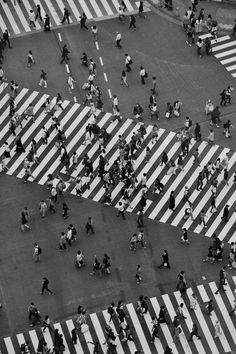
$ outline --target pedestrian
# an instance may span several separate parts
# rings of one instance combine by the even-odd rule
[[[224,209],[223,210],[223,214],[221,218],[223,221],[228,222],[229,212],[229,205],[225,205]]]
[[[224,289],[224,285],[226,285],[226,270],[225,272],[226,267],[225,266],[220,270],[219,275],[219,285],[216,292],[215,291],[216,296],[219,292],[221,290],[225,292],[226,290]]]
[[[211,41],[209,37],[208,36],[205,40],[204,45],[205,43],[205,50],[208,57],[212,52],[212,50]]]
[[[179,320],[183,319],[187,319],[188,318],[184,316],[183,307],[184,309],[184,304],[182,303],[180,303],[179,306],[176,311],[177,316]]]
[[[216,202],[216,194],[214,193],[211,198],[211,206],[210,213],[217,213]]]
[[[141,1],[143,0],[139,1],[138,14],[139,17],[141,17],[145,18],[144,12],[143,1]]]
[[[94,222],[91,217],[88,217],[88,219],[85,226],[86,230],[86,234],[88,234],[90,232],[92,234],[94,234]]]
[[[73,344],[77,344],[77,329],[75,326],[71,331],[71,339]]]
[[[170,269],[171,268],[169,262],[169,256],[167,250],[164,250],[162,256],[162,262],[160,266],[157,268],[162,268],[162,267]]]
[[[171,193],[169,199],[169,204],[168,208],[173,211],[175,210],[175,202],[174,191],[171,191]]]
[[[201,136],[202,138],[201,129],[199,123],[196,123],[196,125],[194,131],[195,135],[195,139],[197,142],[201,142]]]
[[[142,270],[140,265],[138,264],[136,268],[136,277],[135,275],[137,283],[138,284],[140,284],[142,279],[141,274]]]
[[[203,42],[201,38],[199,38],[196,44],[197,48],[197,53],[200,58],[202,57],[202,52]]]
[[[122,47],[120,43],[122,38],[122,37],[121,33],[117,32],[116,33],[115,40],[116,44],[116,48],[117,46],[120,50]]]
[[[186,228],[183,228],[182,230],[181,243],[183,244],[187,244],[189,245],[190,243],[188,237],[188,233]]]
[[[152,85],[151,90],[150,90],[153,95],[159,94],[157,92],[156,86],[157,86],[156,80],[156,76],[153,76],[152,79]]]
[[[220,338],[222,334],[222,329],[218,320],[216,320],[214,325],[215,333],[214,338],[218,338],[216,337]]]
[[[204,210],[202,208],[202,212],[201,210],[199,218],[199,222],[200,226],[202,223],[204,227],[207,228],[206,223],[206,214]]]
[[[69,72],[69,76],[67,81],[69,93],[72,93],[73,88],[74,90],[74,84],[72,83],[76,82],[72,76],[71,72],[70,74]]]
[[[125,61],[126,71],[129,72],[131,71],[131,66],[133,62],[129,54],[126,53],[125,56]]]
[[[193,161],[193,165],[195,165],[196,162],[199,167],[200,165],[199,154],[199,150],[197,147],[193,155],[194,159]]]
[[[144,225],[143,220],[143,210],[141,209],[140,208],[137,214],[138,215],[137,222],[139,228],[143,228]]]
[[[197,308],[198,303],[197,298],[195,293],[192,293],[191,297],[190,298],[190,309],[195,311]]]
[[[228,176],[229,174],[227,168],[225,168],[224,171],[224,176],[223,174],[224,179],[224,183],[228,186],[229,185],[228,180]]]
[[[44,218],[46,216],[47,206],[46,202],[44,200],[40,200],[42,201],[39,203],[39,210],[42,218]]]
[[[31,64],[35,64],[35,61],[33,57],[32,52],[33,51],[29,50],[27,58],[27,66],[30,67],[33,65]]]
[[[130,20],[129,29],[134,28],[135,31],[136,29],[136,23],[135,25],[136,21],[135,17],[132,13],[132,15],[130,15]]]
[[[110,323],[115,313],[115,305],[113,301],[109,307],[108,307],[107,311],[110,316],[109,321]]]
[[[231,103],[231,93],[234,89],[232,87],[228,86],[225,93],[226,102],[227,100],[230,105]]]
[[[229,314],[231,317],[234,313],[235,315],[236,307],[236,297],[235,297],[232,304],[232,309],[229,313]],[[236,296],[236,288],[234,291],[234,295]]]
[[[21,153],[25,152],[25,150],[22,143],[21,138],[18,134],[15,139],[15,146],[16,144],[15,152],[17,153]]]
[[[124,221],[125,219],[125,209],[124,204],[120,201],[118,204],[118,213],[115,215],[118,217],[121,215]]]
[[[38,17],[42,23],[43,20],[41,14],[41,6],[38,4],[37,3],[36,10],[35,21],[36,21]]]
[[[29,219],[29,215],[27,207],[24,207],[21,213],[21,232],[24,232],[26,230],[31,230],[30,226],[28,224]]]
[[[126,70],[122,70],[121,76],[121,80],[120,84],[125,86],[128,87],[129,87],[128,83],[127,82],[127,75],[125,71]]]
[[[36,243],[34,243],[34,249],[33,258],[34,262],[39,262],[41,258],[42,250],[40,246]]]
[[[227,138],[231,138],[230,128],[233,127],[231,128],[235,128],[229,119],[228,121],[227,119],[227,122],[223,124],[223,130],[224,128],[223,132],[226,137]]]
[[[86,25],[87,15],[86,17],[85,13],[82,13],[82,16],[80,16],[80,27],[81,29],[84,28],[87,30],[89,29]]]
[[[159,334],[158,336],[159,330],[159,325],[155,323],[154,323],[151,330],[151,343],[154,343],[156,338],[160,339]]]
[[[92,25],[94,26],[91,26],[92,36],[94,42],[97,42],[98,40],[98,29],[96,25]]]
[[[150,114],[151,112],[150,118],[156,117],[157,120],[159,120],[159,116],[158,113],[159,113],[157,108],[157,104],[155,102],[150,108]]]
[[[44,25],[44,32],[49,32],[50,30],[50,18],[48,14],[45,14]]]
[[[169,175],[176,175],[176,170],[177,168],[173,159],[170,160],[170,165],[169,169],[166,174]]]
[[[214,304],[212,299],[210,299],[207,304],[206,307],[208,315],[211,316],[212,311],[214,311]]]
[[[40,76],[39,86],[45,86],[43,87],[47,88],[47,74],[42,68]]]
[[[193,336],[196,336],[199,341],[201,338],[202,337],[198,335],[198,328],[196,324],[194,322],[193,324],[192,331],[190,332],[190,336],[189,341],[192,341],[193,340]]]
[[[69,25],[70,21],[70,13],[68,9],[66,8],[64,8],[64,12],[63,19],[61,21],[62,25],[66,20]]]
[[[66,236],[65,232],[61,232],[59,243],[59,249],[61,250],[65,250],[67,249],[66,242]]]
[[[6,29],[3,33],[3,37],[4,45],[6,48],[6,43],[7,43],[9,48],[13,48],[11,46],[9,37],[10,37],[8,30]]]
[[[64,201],[62,204],[62,216],[64,219],[68,218],[68,211],[69,209],[66,203]]]
[[[62,50],[61,58],[62,58],[60,62],[61,65],[64,61],[66,62],[71,59],[68,57],[68,55],[70,52],[68,49],[66,44],[64,44]]]
[[[168,168],[168,156],[166,152],[164,150],[162,154],[160,166],[164,165],[162,164],[164,163]]]
[[[173,354],[173,352],[171,348],[167,345],[165,349],[165,350],[164,354]]]
[[[152,154],[149,146],[146,147],[146,152],[145,158],[146,160],[144,161],[148,163],[150,160]]]
[[[45,290],[51,295],[54,293],[48,288],[49,280],[45,277],[43,277],[42,282],[42,286],[41,293],[39,294],[43,295]]]
[[[36,29],[35,19],[35,15],[32,9],[31,8],[29,15],[29,24],[30,28],[32,25],[33,29]]]
[[[160,195],[163,195],[163,192],[162,192],[164,188],[163,182],[162,184],[159,178],[155,178],[157,179],[155,180],[152,193],[156,193],[157,189],[159,191]]]
[[[140,66],[140,69],[139,74],[141,79],[141,83],[144,84],[145,84],[145,78],[149,77],[148,76],[148,75],[143,66]]]
[[[124,9],[123,6],[119,6],[118,11],[118,17],[120,22],[122,23],[123,22],[125,17],[124,13]]]

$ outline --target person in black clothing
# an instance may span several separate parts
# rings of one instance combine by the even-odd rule
[[[169,258],[167,250],[164,250],[162,256],[163,261],[162,262],[160,266],[157,268],[160,268],[164,267],[170,269]]]
[[[87,18],[84,12],[81,17],[80,15],[80,25],[81,29],[84,28],[88,30],[88,26],[87,28],[86,23]]]
[[[61,59],[62,57],[60,64],[61,64],[65,61],[69,60],[70,58],[69,59],[68,55],[70,52],[68,49],[66,43],[64,46],[63,44]]]
[[[161,183],[159,178],[158,177],[155,181],[153,188],[153,191],[151,192],[156,193],[157,190],[159,190],[160,194],[163,195],[162,189],[163,191],[164,187],[163,183]]]
[[[196,324],[194,323],[193,322],[192,332],[191,330],[189,341],[192,341],[193,340],[193,336],[196,336],[200,341],[201,337],[201,336],[198,335],[198,328]]]
[[[221,99],[220,103],[221,107],[223,104],[225,107],[227,100],[226,93],[226,89],[225,89],[220,93]]]
[[[45,277],[43,277],[42,282],[42,287],[41,292],[42,296],[44,294],[44,290],[45,290],[51,295],[52,295],[52,291],[48,288],[49,280]]]
[[[230,34],[234,36],[236,32],[236,18],[235,21],[233,28],[233,32]]]
[[[44,21],[45,19],[44,26],[44,32],[49,31],[50,31],[50,18],[48,14],[46,14],[45,17]]]
[[[229,211],[229,205],[226,205],[224,208],[222,218],[221,219],[226,222],[228,221]]]
[[[15,152],[20,153],[25,152],[25,150],[22,143],[21,138],[20,136],[16,136],[16,140],[15,141],[16,147]]]
[[[175,207],[175,202],[174,191],[171,191],[170,197],[169,200],[169,207],[167,207],[173,211],[174,211]]]
[[[158,322],[160,323],[164,323],[169,324],[166,319],[167,310],[166,309],[164,305],[162,305],[159,312]]]
[[[203,177],[202,172],[199,172],[198,178],[197,181],[197,189],[196,187],[197,191],[204,189],[203,188]]]
[[[42,21],[43,21],[41,14],[41,8],[39,4],[36,6],[36,13],[35,20],[36,22],[37,18],[39,18],[41,22]]]
[[[88,67],[88,58],[86,53],[84,52],[83,51],[82,56],[80,59],[82,61],[81,64],[87,67]]]
[[[164,165],[162,164],[164,163],[167,167],[168,165],[168,156],[166,152],[164,150],[161,158],[161,162],[160,166]]]
[[[61,22],[63,24],[65,20],[66,20],[69,25],[70,22],[70,17],[69,19],[70,14],[68,9],[66,8],[64,8],[64,14],[63,18]]]
[[[196,123],[195,129],[194,131],[195,135],[195,139],[196,141],[201,142],[201,137],[202,137],[200,129],[200,127],[199,123]]]
[[[136,24],[135,26],[136,20],[134,15],[130,15],[130,20],[129,29],[133,28],[136,29]]]
[[[4,45],[6,48],[6,43],[7,43],[9,48],[12,48],[10,44],[9,35],[9,33],[7,29],[6,29],[4,33],[3,34]]]
[[[68,211],[69,209],[66,203],[64,202],[63,201],[62,208],[62,215],[64,218],[68,218]]]
[[[165,350],[164,354],[172,354],[173,352],[171,348],[167,345]]]

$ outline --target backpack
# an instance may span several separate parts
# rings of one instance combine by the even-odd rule
[[[38,248],[38,253],[39,255],[42,254],[42,250],[40,246]]]
[[[75,236],[77,235],[77,231],[74,226],[72,229],[72,235]]]

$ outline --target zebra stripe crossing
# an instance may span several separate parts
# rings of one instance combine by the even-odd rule
[[[53,329],[58,329],[63,338],[65,348],[64,353],[69,354],[74,354],[93,353],[94,347],[92,343],[100,343],[100,353],[107,353],[107,345],[104,331],[107,324],[111,327],[115,335],[116,352],[120,354],[129,353],[133,353],[137,350],[141,350],[146,354],[156,353],[163,354],[167,345],[172,348],[173,354],[213,354],[228,353],[236,349],[236,343],[235,312],[232,316],[228,315],[232,308],[235,299],[234,292],[236,281],[236,276],[229,278],[225,286],[226,292],[216,295],[217,286],[215,282],[197,285],[192,288],[187,289],[186,297],[183,299],[178,291],[168,294],[161,295],[157,297],[151,297],[148,301],[148,310],[146,314],[140,315],[140,311],[137,307],[138,303],[129,303],[123,306],[126,314],[125,322],[130,328],[134,341],[124,341],[123,336],[120,332],[119,319],[114,315],[111,320],[107,310],[89,314],[86,317],[87,326],[86,331],[78,331],[77,343],[73,344],[71,337],[71,332],[76,326],[76,315],[72,318],[61,322],[53,323]],[[0,343],[0,349],[3,354],[14,354],[19,352],[20,345],[29,340],[29,346],[37,352],[40,339],[44,338],[49,349],[53,350],[53,330],[48,328],[44,331],[38,326],[25,333],[19,333],[12,337],[5,337]],[[176,310],[181,303],[185,304],[183,308],[185,319],[180,321],[181,332],[178,341],[173,342],[173,327],[172,322],[177,313]],[[153,318],[159,318],[160,307],[164,305],[167,311],[167,323],[160,323],[159,332],[159,338],[155,338],[154,344],[151,340],[153,323]],[[200,341],[194,336],[192,341],[189,341],[191,331],[194,323],[197,325],[199,335],[201,336]],[[221,335],[216,339],[214,326],[217,320],[219,321],[222,331]],[[211,298],[214,304],[214,309],[209,317],[206,309],[206,305]],[[197,301],[194,309],[190,308],[190,303],[193,292],[195,293]]]
[[[156,143],[152,142],[152,125],[147,125],[142,147],[135,152],[134,171],[138,182],[136,188],[130,189],[130,206],[125,210],[128,212],[137,213],[142,192],[140,183],[144,173],[147,175],[147,204],[144,210],[144,215],[153,220],[188,229],[211,238],[212,233],[217,233],[220,239],[229,242],[235,241],[235,205],[236,195],[234,177],[234,173],[236,169],[236,153],[216,145],[211,146],[204,141],[199,144],[192,138],[190,152],[184,159],[184,169],[176,175],[166,174],[167,169],[164,165],[160,166],[160,161],[163,151],[167,152],[168,158],[177,161],[180,150],[180,143],[177,139],[176,133],[160,128]],[[47,129],[51,128],[51,123],[42,107],[48,95],[22,88],[15,99],[17,113],[22,115],[32,101],[34,108],[35,123],[30,117],[22,122],[22,128],[16,127],[16,134],[20,134],[26,152],[19,155],[14,150],[15,139],[9,130],[9,109],[8,102],[9,98],[8,85],[2,84],[0,88],[0,100],[1,104],[0,113],[0,159],[3,159],[4,149],[3,143],[7,142],[11,151],[11,157],[7,161],[7,174],[22,178],[25,172],[24,167],[24,161],[30,150],[32,139],[37,143],[37,156],[40,161],[39,165],[32,164],[32,174],[37,182],[42,185],[46,184],[48,174],[51,173],[55,177],[54,184],[56,184],[58,175],[68,181],[68,175],[60,160],[60,150],[57,145],[57,135],[55,130],[50,133],[47,144],[43,144],[41,137],[43,125]],[[94,176],[90,184],[90,189],[83,190],[82,197],[91,199],[96,202],[101,202],[105,194],[105,189],[102,181],[98,176],[100,150],[98,141],[94,140],[94,144],[87,146],[84,142],[85,128],[92,120],[88,117],[89,107],[64,100],[61,107],[56,110],[55,115],[58,119],[61,127],[65,133],[67,151],[70,157],[75,150],[79,157],[78,165],[75,171],[70,165],[69,174],[72,180],[80,173],[83,177],[85,169],[82,161],[85,153],[92,159],[94,171]],[[110,113],[104,113],[97,110],[97,124],[100,128],[104,128],[111,136],[106,147],[106,155],[108,160],[107,171],[111,168],[119,156],[118,139],[120,135],[129,143],[133,135],[140,127],[140,123],[136,123],[130,119],[125,120],[120,124],[116,121],[114,122]],[[228,151],[230,156],[228,166],[229,176],[228,185],[224,183],[222,170],[217,176],[218,183],[216,205],[219,213],[211,213],[210,209],[211,189],[211,184],[204,182],[204,191],[197,191],[196,186],[198,174],[209,161],[213,162],[218,158],[223,159]],[[111,193],[112,204],[117,208],[122,196],[122,189],[124,185],[121,180],[117,180]],[[185,185],[189,188],[189,199],[192,204],[194,220],[183,220],[185,209],[189,206],[183,199]],[[151,192],[157,176],[165,186],[163,195]],[[171,190],[175,190],[176,204],[175,212],[168,210],[169,197]],[[201,167],[193,165],[193,157],[191,153],[198,145]],[[228,203],[230,211],[228,223],[222,222],[221,218],[223,210]],[[199,224],[199,215],[204,208],[206,215],[206,228]],[[76,195],[75,184],[66,182],[66,192]],[[146,146],[150,147],[151,155],[150,160],[146,161]],[[57,98],[53,97],[51,101],[51,107],[55,107]],[[84,176],[82,180],[84,185]]]
[[[212,52],[215,57],[226,69],[235,79],[236,75],[236,55],[235,57],[236,51],[236,40],[232,37],[228,35],[227,35],[217,38],[217,40],[213,39],[211,39]],[[199,38],[203,39],[203,40],[208,37],[212,38],[212,36],[209,32],[209,34],[200,35]]]
[[[84,12],[89,20],[101,18],[105,18],[108,16],[113,16],[118,14],[120,4],[118,0],[87,0],[89,1],[81,0],[26,0],[18,2],[18,0],[12,0],[6,2],[0,1],[0,36],[7,28],[11,35],[20,35],[26,33],[34,32],[35,30],[29,24],[29,15],[31,9],[36,12],[36,6],[40,4],[42,18],[44,19],[46,14],[48,14],[50,18],[52,27],[60,26],[65,7],[70,11],[70,23],[79,23],[81,14]],[[124,0],[127,8],[125,12],[126,14],[137,12],[139,4],[139,1],[129,0]],[[40,30],[44,29],[44,23],[38,19],[35,22],[36,26],[36,30]],[[149,11],[149,7],[144,7],[144,11]]]

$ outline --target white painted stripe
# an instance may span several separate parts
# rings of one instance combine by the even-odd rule
[[[53,342],[50,332],[48,328],[47,327],[43,333],[42,327],[41,329],[42,333],[45,340],[49,349],[52,351],[54,346],[53,343]]]
[[[149,218],[154,219],[162,209],[169,199],[170,194],[172,190],[175,190],[187,173],[188,171],[188,167],[190,163],[190,161],[189,160],[183,170],[179,173],[169,188],[156,206],[152,212],[149,216]],[[168,153],[168,157],[170,160],[170,156],[176,153],[179,143],[177,142]],[[170,173],[169,175],[166,174],[161,181],[163,183],[164,187],[168,181],[171,177]],[[192,149],[196,142],[195,140],[191,145],[189,151]],[[177,164],[177,160],[176,158],[175,164]]]
[[[58,37],[60,42],[62,42],[62,40],[61,33],[58,33]]]
[[[177,293],[175,290],[174,295],[179,306],[182,303],[184,303],[185,308],[184,311],[186,317],[188,317],[185,320],[185,324],[186,324],[189,331],[190,332],[192,331],[193,323],[192,318],[191,320],[190,314],[188,311],[187,307],[183,300],[179,291]],[[193,342],[196,348],[198,353],[205,354],[206,354],[206,352],[203,346],[201,341],[196,338],[196,336],[193,337]],[[199,333],[199,335],[203,335],[201,334]]]
[[[194,211],[193,211],[196,216],[200,213],[204,206],[212,196],[210,186],[211,188],[210,184],[208,189],[204,194],[204,200],[200,200],[199,204],[195,207]],[[218,206],[224,198],[227,190],[226,187],[228,186],[225,186],[217,196],[216,203],[217,207]],[[228,148],[224,148],[218,157],[222,160],[225,156],[225,155],[229,150]],[[218,175],[217,179],[218,185],[218,190],[223,178],[223,171]],[[207,223],[212,216],[214,216],[210,212],[210,207],[206,210],[207,221]],[[198,225],[195,229],[195,233],[200,233],[204,227],[204,225]],[[187,221],[183,227],[187,226],[186,227],[187,229],[191,226],[192,222],[191,220],[187,220]],[[235,160],[235,156],[233,157],[232,155],[233,159],[231,157],[229,167],[230,169]],[[192,201],[191,197],[190,196],[190,201]],[[194,192],[195,193],[198,191]]]
[[[5,339],[4,337],[4,341],[8,354],[16,354],[13,344],[10,337],[6,337]]]
[[[116,9],[117,13],[119,10],[120,5],[118,1],[119,0],[111,0],[113,4]]]
[[[126,307],[129,313],[130,317],[132,321],[136,332],[141,345],[143,350],[145,354],[151,354],[152,352],[149,347],[148,343],[144,334],[138,318],[135,310],[133,304],[129,303],[131,304],[127,304]]]
[[[230,244],[232,242],[236,242],[236,230],[231,237],[228,242]]]
[[[234,56],[227,59],[225,59],[219,62],[223,65],[233,62],[235,62],[236,60],[236,56]]]
[[[234,73],[230,74],[234,77],[236,77],[236,73]]]
[[[111,91],[112,90],[108,89],[109,98],[113,97],[112,96]]]
[[[226,283],[228,284],[223,287],[227,290],[226,291],[225,293],[228,299],[231,306],[230,312],[231,311],[234,305],[234,301],[236,297],[236,294],[234,294],[229,285],[229,283]],[[236,314],[235,310],[234,313]],[[235,292],[235,289],[234,290]]]
[[[26,341],[22,333],[16,335],[16,336],[20,347],[22,343],[23,345]]]
[[[57,0],[56,2],[58,6],[61,11],[61,14],[59,14],[59,17],[62,13],[64,16],[64,7],[65,7],[62,1],[63,0]],[[71,18],[70,21],[72,21]]]
[[[65,64],[67,73],[71,73],[70,72],[68,64]]]
[[[161,296],[165,304],[165,306],[172,320],[173,322],[173,320],[176,315],[176,313],[174,309],[171,301],[168,295],[166,294]],[[180,342],[184,350],[184,352],[185,354],[189,354],[192,353],[192,352],[184,333],[183,330],[182,331],[179,336]],[[182,351],[181,352],[182,354]]]
[[[93,348],[94,350],[94,346],[90,343],[88,342],[94,342],[91,335],[90,331],[88,330],[87,332],[83,333],[83,335],[87,344],[88,348],[90,354],[93,354],[94,353]]]
[[[39,184],[43,184],[47,181],[47,176],[49,173],[53,173],[56,168],[60,165],[60,156],[58,156],[57,150],[55,146],[52,151],[51,149],[48,153],[36,168],[33,172],[33,177],[37,177],[39,174],[45,167],[53,157],[54,153],[55,155],[56,153],[57,157],[50,166],[48,170],[38,182]],[[61,125],[62,130],[64,128],[63,127],[76,111],[79,107],[79,105],[78,104],[74,104],[64,117],[60,123]],[[79,123],[81,119],[81,112],[78,117],[74,120],[70,121],[70,125],[65,132],[66,138],[67,139],[72,132]],[[53,137],[50,136],[48,140],[48,144],[40,147],[44,151],[47,147],[50,142],[55,139],[55,136]],[[39,157],[40,155],[39,149],[37,153]],[[67,150],[69,153],[69,146],[67,146]],[[66,104],[70,104],[69,100],[68,103]]]
[[[77,99],[75,95],[73,98],[75,104],[76,102],[77,104]]]
[[[104,7],[108,15],[113,15],[113,12],[110,6],[107,1],[108,0],[102,0],[101,3]]]
[[[100,63],[102,67],[104,64],[102,58],[103,57],[99,57]]]
[[[197,288],[201,296],[203,302],[209,302],[210,299],[209,298],[203,286],[204,285],[198,285]],[[219,338],[220,341],[223,348],[225,352],[229,352],[231,350],[229,347],[228,342],[227,342],[222,328],[222,334]],[[214,327],[216,320],[219,320],[216,315],[215,311],[212,311],[210,316],[209,317],[212,323],[213,327]],[[219,296],[218,294],[217,296]]]
[[[9,8],[8,4],[2,2],[1,5],[3,7],[3,11],[4,10],[9,22],[10,22],[12,28],[15,34],[19,34],[20,32],[18,25],[17,25],[15,20],[10,9]]]
[[[6,82],[5,82],[1,84],[0,87],[0,94],[8,87],[8,83]]]
[[[80,22],[80,14],[77,7],[74,2],[73,0],[67,0],[68,3],[71,9],[73,14],[78,22],[79,20]],[[70,18],[71,20],[71,15]]]
[[[91,5],[93,8],[95,12],[97,17],[102,17],[103,15],[98,5],[97,6],[97,2],[94,0],[89,0],[91,4]]]
[[[7,92],[2,98],[0,101],[0,108],[1,108],[6,104],[9,99],[9,95]],[[0,116],[0,125],[2,123],[2,119],[1,118],[3,117]]]
[[[127,6],[127,10],[130,11],[134,11],[134,9],[129,0],[125,0],[125,5]]]
[[[28,23],[18,3],[18,2],[17,0],[14,6],[14,8],[24,29],[26,32],[30,32],[31,30],[31,28],[30,28]],[[25,6],[25,2],[24,0],[24,4]],[[27,11],[29,12],[28,9]]]
[[[83,11],[87,17],[89,19],[93,18],[93,17],[85,1],[86,0],[79,0],[79,3],[82,8]]]
[[[25,133],[22,137],[22,141],[23,145],[31,135],[43,121],[45,119],[45,115],[44,110],[40,115],[40,116],[36,118],[36,122],[32,124],[32,125],[29,130],[28,128]],[[13,164],[12,164],[7,172],[7,174],[12,175],[14,172],[20,165],[24,160],[25,156],[25,154],[21,154]],[[35,104],[34,111],[36,113],[43,103],[48,95],[43,95],[37,103],[37,107]],[[15,150],[11,151],[11,158],[13,158],[16,154]],[[27,155],[27,150],[30,149],[31,143],[30,141],[30,143],[25,149]]]
[[[221,58],[225,56],[232,55],[230,54],[235,54],[236,52],[236,48],[234,49],[233,49],[217,54],[215,54],[216,59],[217,58]]]
[[[198,177],[199,172],[201,172],[203,167],[209,162],[211,158],[215,153],[216,151],[216,147],[214,147],[209,150],[207,154],[201,162],[201,166],[197,167],[194,171],[194,172],[191,176],[186,185],[190,188],[196,181]],[[207,196],[204,189],[204,198],[201,199],[199,203],[202,207],[195,208],[193,211],[193,215],[197,215],[201,211],[208,200],[208,196],[210,199],[211,193],[210,189],[206,192],[208,192]],[[176,226],[182,221],[186,207],[189,204],[184,203],[184,205],[171,223],[171,225]],[[189,197],[189,201],[193,204],[195,200],[199,196],[199,192],[195,188],[194,190]],[[176,205],[180,203],[182,200],[184,193],[184,188],[182,188],[181,192],[176,199],[177,200]],[[200,144],[199,149],[199,153],[201,154],[204,149],[207,145],[204,146],[205,142],[204,142]],[[189,224],[193,222],[190,217],[185,223]],[[225,156],[225,150],[223,155],[223,153],[221,153],[222,157]],[[208,183],[203,187],[206,188],[207,184]],[[201,155],[200,158],[201,160]],[[199,210],[198,212],[196,211]]]
[[[60,335],[61,334],[62,334],[63,342],[65,348],[63,352],[65,354],[70,354],[70,351],[67,344],[62,328],[60,323],[55,323],[54,326],[55,329],[58,329]]]
[[[200,323],[202,332],[202,333],[200,333],[201,337],[203,332],[204,337],[205,336],[206,341],[207,341],[212,354],[219,354],[219,351],[216,345],[210,330],[208,326],[202,313],[201,307],[200,307],[198,302],[195,310],[194,311],[199,323]],[[192,289],[188,288],[187,290],[187,294],[190,301],[190,296],[191,296],[193,292]]]
[[[17,105],[26,94],[28,91],[28,89],[24,89],[24,87],[17,96],[15,100],[15,104]],[[0,140],[2,140],[7,132],[8,132],[9,128],[8,124],[1,130],[0,135]],[[8,117],[9,113],[9,107],[7,107],[7,108],[1,115],[1,123]]]
[[[81,344],[80,340],[80,336],[77,336],[77,343],[75,344],[73,344],[76,354],[84,354],[84,351]],[[66,324],[69,332],[71,336],[71,332],[75,327],[75,326],[72,320],[70,319],[71,320],[66,320]]]
[[[212,37],[211,33],[208,33],[203,35],[197,36],[202,39],[203,39],[203,40],[207,38],[211,38]]]
[[[97,41],[95,41],[95,45],[97,50],[99,50],[99,45]]]
[[[236,70],[236,65],[233,65],[226,67],[226,70],[229,71]]]
[[[177,354],[179,353],[177,350],[175,343],[173,343],[173,340],[172,335],[167,324],[160,324],[161,329],[165,337],[167,343],[171,343],[171,347],[173,352],[173,354]],[[149,299],[155,312],[155,314],[157,318],[159,317],[160,307],[158,302],[156,298],[154,297]]]
[[[104,333],[101,326],[96,313],[94,313],[90,315],[90,318],[92,322],[98,339],[100,344],[100,346],[104,354],[108,353],[107,352],[107,347],[106,343],[105,346],[104,344],[106,341],[106,337],[105,339]]]
[[[236,216],[235,211],[235,207],[233,202],[232,208],[234,208],[231,215],[228,221],[218,235],[218,237],[221,241],[222,240],[229,234],[231,228],[233,228],[233,227],[236,222]],[[234,184],[236,183],[234,182],[233,182]],[[227,201],[226,202],[227,204]]]
[[[222,50],[236,45],[236,41],[233,41],[229,42],[219,45],[212,47],[212,52],[219,51],[217,50]]]
[[[215,291],[217,290],[217,286],[216,286],[215,282],[210,282],[209,285],[213,294],[214,294],[215,300],[215,301],[218,305],[218,307],[224,320],[227,327],[227,332],[230,333],[231,336],[235,344],[236,344],[236,329],[234,325],[226,307],[224,303],[220,294],[219,292],[218,295],[215,295]],[[225,351],[231,351],[230,345],[229,344],[226,338],[224,339],[226,340],[225,347]]]
[[[117,353],[121,354],[125,354],[125,353],[122,347],[121,342],[118,335],[117,334],[116,328],[115,327],[113,321],[109,322],[109,319],[110,317],[107,311],[108,310],[106,310],[102,311],[102,312],[107,325],[111,326],[111,327],[113,331],[116,336],[116,337],[115,341],[114,341],[117,347],[116,348]]]
[[[104,74],[104,78],[107,83],[108,81],[107,76],[105,72]]]
[[[196,167],[196,169],[194,168],[194,173],[192,173],[185,185],[182,188],[179,192],[178,195],[175,195],[175,203],[176,207],[181,203],[183,203],[183,199],[185,187],[186,186],[190,189],[191,187],[195,182],[198,176],[198,174],[202,169],[203,165],[204,167],[210,159],[212,155],[213,154],[207,154],[203,160],[201,162],[202,167],[200,166]],[[183,206],[180,210],[171,224],[177,226],[180,221],[182,220],[186,206],[185,202]],[[172,214],[173,212],[170,210],[168,208],[160,220],[161,222],[165,223]],[[202,142],[198,147],[199,153],[200,156],[201,154],[208,145],[206,142]],[[184,171],[185,169],[189,171],[193,168],[192,167],[193,161],[191,157],[190,159],[186,165],[184,165]],[[196,197],[197,195],[199,193],[196,193]]]
[[[43,7],[40,0],[33,0],[36,7],[39,3],[41,10],[41,15],[44,20],[46,13],[44,7],[44,5]],[[41,21],[39,19],[35,21]],[[39,22],[42,23],[42,27],[43,26],[43,22]]]
[[[88,156],[91,158],[97,152],[99,147],[98,143],[94,143],[91,147],[91,148],[88,152]],[[110,113],[106,113],[98,123],[98,125],[100,128],[104,125],[105,125],[108,120],[110,119],[111,115]],[[75,171],[73,171],[71,175],[72,177],[76,177],[82,170],[84,167],[84,166],[81,161],[78,165]],[[88,148],[84,145],[80,145],[76,152],[77,152],[78,156],[81,156],[86,148]],[[117,124],[117,122],[114,126],[114,124],[110,124],[110,125],[106,130],[108,134],[110,134]],[[86,123],[80,130],[81,132],[79,136],[78,134],[78,141],[84,134],[84,132],[87,122]],[[65,169],[64,167],[61,171],[61,173],[65,173]]]
[[[236,276],[232,276],[232,278],[236,286]]]
[[[232,38],[228,35],[220,37],[217,38],[217,43],[219,43],[230,39]],[[212,44],[216,43],[214,38],[213,40],[212,38],[211,43]]]
[[[51,15],[53,18],[56,24],[56,25],[60,25],[61,24],[61,20],[58,15],[53,5],[52,4],[51,0],[47,0],[46,3],[51,13]]]
[[[39,341],[35,330],[30,330],[29,333],[30,338],[33,345],[34,351],[37,352]]]
[[[122,125],[118,131],[109,142],[107,146],[106,147],[106,153],[108,153],[117,142],[118,138],[118,135],[122,135],[128,128],[132,123],[132,120],[128,119],[127,119],[123,125]],[[90,186],[90,189],[85,191],[82,196],[86,199],[95,188],[101,180],[97,175],[92,182]],[[99,157],[98,157],[93,164],[94,171],[98,166],[99,164]],[[113,160],[114,159],[109,159],[109,163],[111,164]],[[114,153],[113,157],[115,155]]]
[[[0,28],[3,33],[7,27],[0,13]]]

